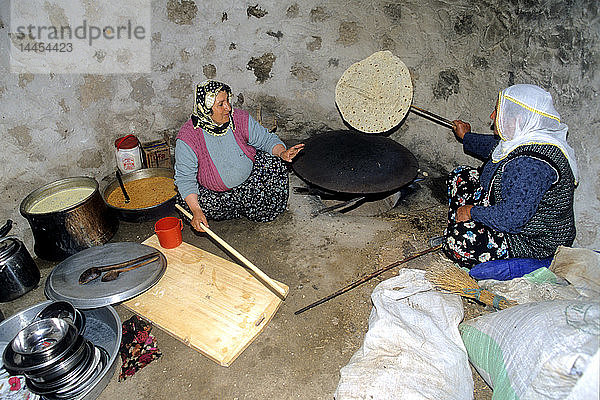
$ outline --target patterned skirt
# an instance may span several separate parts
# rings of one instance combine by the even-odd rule
[[[198,198],[199,204],[207,219],[218,220],[236,219],[243,217],[253,221],[264,222],[273,220],[286,209],[289,192],[289,177],[287,169],[280,158],[271,155],[265,152],[257,151],[251,174],[243,183],[227,191],[221,192],[213,191],[203,187],[199,188]],[[188,206],[178,193],[176,202],[190,212]]]
[[[478,222],[471,220],[464,222],[456,222],[456,212],[459,207],[466,204],[487,206],[489,203],[483,194],[483,189],[480,184],[480,175],[477,169],[466,166],[459,166],[452,171],[448,178],[448,193],[449,203],[448,226],[445,232],[445,239],[442,245],[442,249],[449,258],[463,267],[470,268],[480,263],[492,260],[509,258],[508,242],[504,234]]]

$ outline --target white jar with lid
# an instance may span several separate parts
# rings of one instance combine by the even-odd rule
[[[116,139],[115,144],[116,150],[115,150],[117,165],[118,167],[123,173],[132,172],[143,168],[141,150],[139,141],[135,135],[131,134],[126,136]]]

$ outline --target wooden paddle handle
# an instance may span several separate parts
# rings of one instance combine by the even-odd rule
[[[287,295],[285,289],[280,286],[272,279],[252,263],[248,260],[241,254],[203,224],[201,222],[201,228],[215,240],[220,244],[246,266],[254,272],[272,288],[276,290],[284,299]],[[176,204],[175,207],[191,220],[194,216],[178,204]]]

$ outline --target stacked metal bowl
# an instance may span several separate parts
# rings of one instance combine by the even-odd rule
[[[94,381],[108,363],[110,354],[84,337],[85,321],[83,314],[69,303],[65,301],[58,301],[50,304],[40,311],[30,324],[23,328],[7,345],[3,354],[4,367],[12,373],[24,375],[27,388],[32,392],[48,399],[71,399],[76,397],[88,388],[89,384]]]

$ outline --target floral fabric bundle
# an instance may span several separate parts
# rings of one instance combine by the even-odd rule
[[[136,315],[122,323],[122,339],[120,347],[120,353],[122,361],[121,371],[119,375],[119,381],[124,380],[128,377],[133,376],[137,371],[162,355],[156,344],[156,340],[154,336],[150,334],[152,326],[149,322]]]

